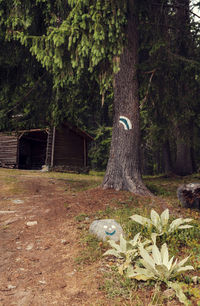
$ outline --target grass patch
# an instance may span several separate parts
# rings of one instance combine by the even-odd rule
[[[88,215],[84,213],[81,213],[75,217],[75,221],[79,222],[84,221],[87,217],[88,219]]]
[[[109,270],[109,271],[104,273],[104,282],[100,289],[104,291],[108,297],[112,299],[118,297],[122,297],[120,298],[131,300],[132,298],[133,290],[134,290],[138,289],[137,282],[134,281],[130,279],[123,277],[119,275],[117,266],[113,265]]]
[[[170,259],[173,255],[180,260],[190,255],[190,258],[188,264],[194,266],[195,271],[186,275],[182,275],[176,279],[178,282],[187,284],[186,288],[184,292],[189,299],[195,303],[198,301],[198,293],[200,289],[199,285],[192,284],[192,276],[196,275],[200,275],[200,246],[200,233],[199,212],[185,209],[181,209],[185,217],[192,217],[195,219],[191,224],[193,228],[182,230],[176,230],[173,234],[161,236],[157,238],[157,244],[159,248],[165,242],[167,243],[170,254]],[[170,299],[176,298],[174,293],[169,299],[163,293],[166,288],[155,291],[154,289],[155,283],[150,281],[146,282],[140,282],[129,279],[123,276],[118,273],[118,260],[114,258],[106,259],[102,259],[104,267],[107,271],[103,274],[104,281],[99,290],[103,290],[109,298],[115,301],[122,301],[126,300],[130,303],[134,303],[134,305],[140,305],[144,304],[144,295],[148,292],[145,302],[152,305],[164,305],[169,302]],[[130,196],[125,199],[115,201],[115,207],[107,206],[105,210],[99,211],[89,218],[112,218],[119,222],[123,227],[127,240],[131,239],[139,232],[145,237],[150,238],[150,233],[147,228],[131,220],[129,217],[134,214],[138,214],[150,218],[150,213],[149,204],[152,204],[151,199],[145,199],[145,205],[141,205],[142,199]],[[86,240],[88,245],[83,244],[84,251],[78,259],[78,263],[86,263],[100,259],[105,250],[111,247],[104,245],[102,249],[99,241],[92,236],[91,240]],[[177,218],[173,217],[173,207],[171,207],[170,212],[171,215],[170,222]],[[155,201],[155,204],[159,204],[159,201]]]
[[[150,182],[146,182],[146,185],[149,190],[155,195],[160,196],[170,196],[171,194],[171,192],[167,190],[168,189],[161,186],[158,186],[157,184]]]
[[[94,172],[94,173],[87,175],[89,174],[80,174],[70,173],[52,172],[47,172],[45,173],[41,173],[43,176],[51,178],[60,179],[64,179],[75,182],[87,182],[91,183],[95,181],[95,182],[100,184],[102,180],[102,176],[97,173],[99,172]]]
[[[72,180],[62,179],[65,183],[66,188],[65,191],[69,191],[74,192],[84,191],[89,189],[98,187],[99,185],[99,183],[95,181],[80,181]]]
[[[22,187],[18,181],[18,180],[16,176],[8,176],[4,175],[4,177],[1,172],[0,179],[1,189],[3,193],[9,194],[9,196],[17,195],[21,193],[23,191]]]
[[[74,260],[74,261],[77,265],[86,264],[90,264],[100,259],[107,248],[108,247],[108,243],[99,241],[94,235],[88,234],[86,231],[82,233],[82,236],[79,243],[82,247],[82,250],[79,255]]]

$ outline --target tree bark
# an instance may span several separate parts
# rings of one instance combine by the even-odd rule
[[[184,176],[184,175],[188,175],[193,173],[194,170],[193,167],[192,152],[191,139],[189,135],[184,134],[185,129],[181,128],[181,129],[178,128],[176,144],[176,150],[177,148],[176,157],[175,170],[176,174]],[[191,134],[189,133],[190,131],[192,136],[192,131],[190,127],[187,127],[186,132],[186,133]],[[186,128],[186,126],[183,127]]]
[[[138,82],[137,77],[138,51],[138,44],[137,25],[136,18],[133,14],[129,13],[127,28],[127,45],[124,47],[122,55],[120,57],[120,71],[115,75],[114,96],[114,114],[113,131],[109,159],[106,172],[102,186],[104,189],[111,188],[118,190],[128,190],[134,193],[144,195],[150,195],[150,193],[142,182],[140,164],[140,137],[139,114]],[[128,118],[132,125],[132,129],[125,129],[123,124],[119,122],[120,116],[124,116]]]
[[[185,67],[183,63],[181,63],[180,68],[180,80],[178,84],[179,110],[181,113],[175,127],[176,131],[176,157],[175,170],[176,174],[181,175],[187,175],[192,174],[194,170],[194,166],[192,156],[192,143],[193,127],[193,123],[189,115],[187,115],[189,102],[189,95],[190,89],[186,81],[187,74],[183,80],[183,77],[185,71]],[[192,43],[190,28],[190,23],[189,10],[190,0],[176,0],[177,5],[180,5],[177,9],[176,15],[177,33],[176,31],[177,47],[177,53],[182,56],[189,57]]]
[[[165,174],[169,174],[173,172],[172,167],[171,155],[169,141],[167,140],[163,143],[162,148],[163,164],[163,170]]]

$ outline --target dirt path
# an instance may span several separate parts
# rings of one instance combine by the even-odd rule
[[[28,175],[23,175],[17,178],[17,190],[10,192],[8,185],[1,183],[0,208],[0,305],[4,306],[17,305],[23,306],[34,305],[109,305],[109,303],[103,295],[98,289],[100,276],[98,263],[78,268],[73,259],[80,253],[79,237],[80,239],[80,232],[77,228],[77,223],[74,218],[78,213],[99,209],[105,207],[106,199],[110,198],[114,195],[108,191],[107,194],[97,189],[89,192],[85,191],[77,193],[70,192],[65,191],[66,182],[60,181],[54,179]],[[15,178],[13,176],[14,184],[14,188],[16,188]]]

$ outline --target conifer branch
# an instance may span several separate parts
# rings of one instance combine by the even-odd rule
[[[28,97],[33,90],[37,87],[39,83],[44,77],[47,73],[47,70],[36,82],[32,88],[26,93],[24,97],[17,102],[14,107],[7,111],[6,114],[10,113],[12,111],[17,108],[17,107],[22,101]]]

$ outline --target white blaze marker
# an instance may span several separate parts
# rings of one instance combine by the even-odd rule
[[[124,116],[120,116],[119,121],[124,127],[125,130],[129,130],[132,129],[132,124],[130,120],[126,117]]]

